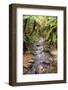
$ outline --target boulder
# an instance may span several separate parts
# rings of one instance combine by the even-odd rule
[[[50,50],[50,54],[53,56],[56,56],[57,54],[57,50]]]

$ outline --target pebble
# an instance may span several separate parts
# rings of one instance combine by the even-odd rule
[[[34,63],[34,60],[31,59],[31,61],[30,59],[28,63]]]
[[[46,68],[44,66],[40,64],[40,65],[37,66],[36,71],[36,72],[40,74],[46,72]]]
[[[57,54],[57,50],[52,50],[51,49],[50,54],[56,56]]]

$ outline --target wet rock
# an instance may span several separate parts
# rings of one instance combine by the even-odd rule
[[[45,48],[44,50],[45,52],[49,52],[50,49],[49,48]]]
[[[46,73],[47,71],[47,69],[41,64],[39,64],[36,69],[36,72],[39,74]]]
[[[50,73],[57,73],[57,67],[51,66],[50,69]]]
[[[52,62],[53,60],[53,58],[51,57],[49,57],[49,61]]]
[[[55,61],[57,61],[57,57],[53,57],[53,61],[57,62]]]
[[[36,43],[36,44],[41,45],[44,43],[45,39],[46,38],[40,37],[39,38],[39,39]]]
[[[57,50],[50,50],[50,54],[56,56],[57,54]]]
[[[27,74],[28,72],[28,68],[24,67],[23,68],[23,74]]]
[[[31,61],[30,59],[28,63],[34,63],[34,60],[32,58]]]

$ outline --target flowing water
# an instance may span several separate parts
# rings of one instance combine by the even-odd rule
[[[40,43],[38,42],[38,43],[34,43],[34,44],[32,44],[32,46],[31,46],[32,59],[34,60],[34,64],[31,65],[29,72],[28,72],[29,74],[44,73],[42,72],[44,68],[45,69],[46,67],[48,67],[48,64],[50,63],[48,59],[50,57],[49,53],[44,52],[44,42],[43,41],[41,42]],[[45,70],[44,71],[45,71]]]
[[[44,46],[46,45],[44,39],[43,38],[39,38],[39,41],[32,44],[31,45],[29,49],[31,49],[29,51],[31,52],[28,54],[29,53],[25,54],[24,58],[25,56],[24,62],[26,63],[27,61],[27,65],[25,64],[23,65],[27,66],[24,71],[24,74],[37,74],[50,73],[57,73],[57,57],[56,57],[52,55],[51,55],[50,51],[48,52],[47,53]],[[28,60],[32,60],[32,62],[31,62]],[[28,67],[29,61],[30,63],[30,64]],[[49,47],[48,49],[50,50]],[[47,47],[46,48],[47,50]]]

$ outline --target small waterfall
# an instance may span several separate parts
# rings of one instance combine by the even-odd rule
[[[47,56],[46,53],[44,51],[44,43],[45,45],[44,40],[42,37],[40,37],[38,42],[32,44],[31,48],[31,52],[33,56],[32,59],[33,59],[35,63],[33,64],[32,64],[31,68],[28,73],[31,74],[40,73],[43,71],[44,67],[43,61],[44,63],[47,59],[48,54]],[[37,71],[37,69],[38,69],[38,70]],[[42,71],[41,70],[42,68]]]

